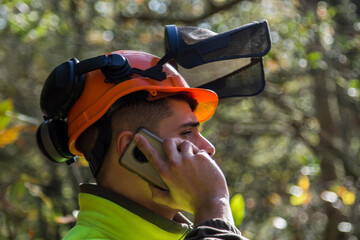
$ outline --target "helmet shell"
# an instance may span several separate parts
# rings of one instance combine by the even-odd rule
[[[155,97],[160,93],[167,93],[186,92],[190,93],[192,97],[198,101],[198,105],[194,112],[197,117],[199,122],[205,121],[211,117],[215,111],[218,102],[218,98],[216,93],[210,90],[197,88],[191,88],[180,74],[169,64],[164,64],[163,69],[167,76],[165,80],[160,81],[134,74],[132,79],[117,84],[104,82],[106,77],[101,70],[97,70],[86,73],[84,88],[80,97],[72,107],[69,112],[67,119],[69,140],[69,151],[75,155],[81,156],[83,155],[76,147],[76,141],[81,134],[90,126],[103,116],[115,101],[122,97],[131,93],[143,90],[148,91],[150,95]],[[132,67],[144,70],[154,66],[159,61],[158,57],[144,52],[128,50],[122,50],[111,53],[119,54],[126,57]]]

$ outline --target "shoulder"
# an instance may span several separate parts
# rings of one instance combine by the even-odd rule
[[[113,239],[107,235],[109,235],[109,234],[102,232],[95,228],[90,226],[87,226],[79,225],[78,224],[70,230],[64,237],[62,240],[87,240],[85,239],[92,240],[98,240]]]

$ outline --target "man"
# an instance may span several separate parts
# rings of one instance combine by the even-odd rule
[[[86,157],[97,181],[97,185],[85,184],[81,185],[79,199],[80,209],[75,227],[64,237],[67,239],[244,239],[234,225],[229,203],[229,194],[224,175],[212,157],[215,152],[213,145],[201,135],[198,124],[211,117],[215,110],[217,102],[217,95],[210,90],[190,88],[182,77],[167,63],[162,69],[166,75],[166,80],[159,81],[140,74],[129,73],[125,80],[118,82],[110,81],[105,71],[95,70],[86,74],[84,88],[80,96],[71,107],[67,117],[69,148],[73,154]],[[119,161],[131,141],[135,143],[154,167],[167,186],[168,191],[157,187],[145,180],[137,174],[122,166]],[[119,51],[114,53],[123,56],[129,63],[132,69],[149,69],[156,64],[158,58],[149,54],[135,51]],[[135,133],[140,128],[145,128],[164,139],[163,148],[166,154],[166,159],[140,134]],[[194,225],[179,212],[186,211],[194,214]]]

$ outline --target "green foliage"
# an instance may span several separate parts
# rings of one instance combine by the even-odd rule
[[[77,181],[89,181],[87,168],[80,162],[70,167],[51,163],[45,160],[37,149],[35,138],[36,127],[42,121],[39,98],[44,81],[55,66],[72,57],[83,59],[120,49],[133,49],[149,52],[160,56],[164,53],[163,34],[165,24],[196,25],[222,32],[256,20],[268,19],[272,35],[272,49],[264,60],[267,85],[262,95],[249,98],[221,100],[216,113],[211,120],[202,125],[205,135],[217,148],[216,159],[224,171],[233,197],[231,201],[236,223],[247,238],[254,239],[358,239],[360,235],[359,188],[360,124],[360,82],[360,4],[356,1],[296,1],[264,1],[226,0],[218,1],[144,0],[104,1],[6,0],[0,2],[0,147],[0,239],[60,239],[74,224],[73,211],[77,209]]]
[[[245,216],[245,201],[243,195],[239,193],[237,193],[231,198],[230,203],[231,208],[234,219],[235,224],[236,226],[240,226]]]
[[[10,188],[9,194],[9,198],[10,202],[15,202],[20,203],[24,196],[26,191],[24,178],[19,178]]]
[[[349,81],[349,87],[352,88],[360,89],[360,80],[358,79],[353,79]]]
[[[6,100],[1,102],[0,103],[0,132],[3,131],[8,124],[10,120],[10,118],[9,113],[13,111],[13,105],[11,100],[9,99]]]
[[[317,52],[312,52],[308,54],[308,60],[310,65],[313,69],[317,69],[321,66],[319,66],[319,62],[322,60],[323,56],[324,55],[320,52],[316,51]]]

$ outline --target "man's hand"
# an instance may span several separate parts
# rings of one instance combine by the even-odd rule
[[[231,211],[229,205],[229,194],[225,178],[221,170],[214,160],[209,155],[205,150],[199,150],[193,143],[177,138],[166,139],[163,144],[165,152],[169,159],[163,159],[160,155],[142,135],[136,134],[134,138],[135,143],[153,165],[169,188],[169,191],[164,191],[153,186],[151,188],[153,195],[153,200],[159,204],[166,205],[174,209],[184,210],[194,214],[195,218],[195,224],[199,224],[203,221],[215,218],[222,218],[228,221],[233,222]]]

